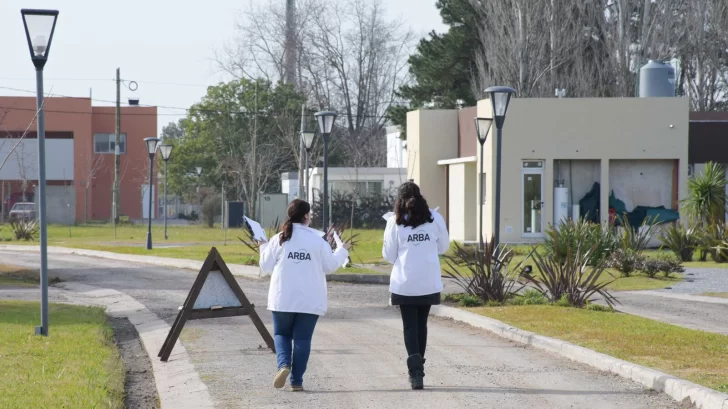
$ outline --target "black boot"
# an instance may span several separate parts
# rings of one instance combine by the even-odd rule
[[[423,360],[422,356],[418,354],[415,354],[408,357],[407,362],[408,367],[409,371],[409,379],[412,389],[415,390],[423,389],[423,383],[424,371]]]

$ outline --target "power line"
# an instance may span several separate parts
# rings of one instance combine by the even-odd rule
[[[198,84],[180,83],[171,82],[155,81],[134,81],[138,83],[157,85],[182,86],[191,87],[207,87],[211,85]],[[111,78],[53,78],[49,78],[45,81],[83,81],[92,82],[115,81],[115,79]],[[17,81],[35,81],[35,78],[11,77],[0,77],[0,80]],[[129,82],[132,80],[122,80],[123,81]]]
[[[103,112],[81,111],[55,110],[44,109],[45,112],[63,114],[86,115],[115,115],[115,112]],[[206,113],[231,114],[251,116],[255,116],[257,113],[251,112],[228,111],[216,110],[201,110],[199,109],[195,111]],[[138,112],[125,112],[123,116],[179,116],[183,114],[167,113],[155,113],[157,114]],[[36,109],[5,106],[0,106],[0,110],[31,111],[35,113]],[[257,117],[274,117],[283,116],[283,114],[279,112],[258,112]],[[362,118],[373,118],[380,119],[385,117],[386,115],[377,116],[367,115]],[[311,118],[315,116],[312,114],[305,114],[305,116]],[[293,116],[297,117],[298,113],[291,112]],[[339,118],[343,118],[346,116],[339,116]],[[357,118],[357,116],[352,116],[352,118]],[[114,108],[110,106],[105,108]],[[149,107],[154,108],[154,106],[150,106]]]

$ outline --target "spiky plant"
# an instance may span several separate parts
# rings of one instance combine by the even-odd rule
[[[510,266],[514,255],[512,250],[504,246],[497,249],[494,245],[494,236],[489,241],[484,243],[484,249],[474,251],[455,242],[452,253],[444,257],[447,266],[444,270],[443,277],[451,279],[468,294],[479,298],[485,303],[492,302],[503,303],[512,298],[522,289],[523,285],[518,282],[518,278],[528,257],[513,267]]]

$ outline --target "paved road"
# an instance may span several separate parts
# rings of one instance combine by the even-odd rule
[[[728,335],[728,300],[717,298],[706,298],[698,295],[707,292],[728,292],[728,269],[687,269],[684,281],[668,289],[654,291],[620,292],[614,294],[622,304],[616,308],[624,312],[693,329],[724,334]]]
[[[435,320],[431,323],[426,382],[427,390],[415,392],[408,389],[400,322],[396,310],[387,306],[387,287],[329,283],[330,312],[320,323],[314,337],[314,346],[305,385],[310,392],[298,394],[274,390],[271,385],[275,364],[274,355],[260,347],[262,341],[246,317],[189,322],[182,338],[197,369],[219,408],[478,408],[618,408],[622,409],[675,408],[681,407],[665,395],[646,390],[642,386],[615,376],[603,374],[586,367],[502,340],[480,330],[449,321]],[[51,274],[65,279],[118,290],[134,297],[170,324],[195,277],[193,272],[68,255],[50,255]],[[241,287],[256,305],[268,327],[272,327],[269,313],[263,310],[268,283],[240,278]],[[33,267],[37,266],[37,255],[0,252],[2,262]],[[0,297],[9,297],[13,290],[0,291]]]

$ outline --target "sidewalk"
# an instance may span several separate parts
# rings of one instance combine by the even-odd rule
[[[145,256],[121,254],[111,252],[48,246],[48,254],[55,254],[78,255],[90,257],[95,257],[120,261],[126,261],[166,267],[185,269],[197,271],[201,269],[204,260],[198,261],[194,260],[170,258],[151,256]],[[241,276],[249,278],[260,279],[258,267],[233,264],[227,264],[234,276]],[[0,245],[0,250],[23,252],[31,251],[36,252],[40,252],[40,246]]]

